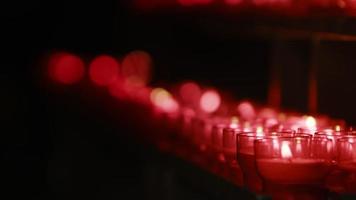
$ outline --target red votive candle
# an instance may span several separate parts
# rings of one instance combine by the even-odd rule
[[[356,194],[356,135],[351,135],[353,136],[346,136],[337,140],[338,156],[338,166],[341,171],[345,173],[345,177],[342,177],[343,189],[341,192],[350,193]]]
[[[192,125],[192,121],[195,115],[194,111],[188,108],[185,108],[181,110],[178,120],[178,127],[177,136],[175,144],[176,154],[182,158],[188,158],[189,153],[189,148],[187,148],[187,144],[189,144],[189,139],[191,131],[190,132]]]
[[[223,177],[228,177],[227,172],[225,166],[226,161],[225,157],[223,153],[222,137],[223,133],[223,129],[229,125],[222,123],[220,124],[215,124],[212,129],[211,138],[211,143],[210,147],[211,153],[211,171],[216,174],[220,175]]]
[[[238,162],[243,173],[243,178],[244,186],[248,188],[250,190],[254,192],[261,192],[262,190],[262,181],[258,174],[257,175],[257,170],[255,162],[254,145],[254,140],[259,138],[263,138],[264,136],[264,132],[263,134],[262,129],[256,132],[246,132],[238,133],[237,136],[237,156]]]
[[[332,141],[325,138],[314,138],[303,136],[298,136],[296,137],[272,137],[260,139],[255,141],[255,145],[256,163],[258,171],[263,180],[265,192],[273,196],[277,195],[276,190],[281,185],[288,185],[292,188],[296,186],[306,188],[313,186],[321,186],[325,178],[330,171],[331,165],[331,159],[332,151],[328,148]],[[285,193],[289,197],[296,196],[292,192],[291,194]],[[311,191],[303,195],[314,195]]]
[[[210,159],[209,158],[208,147],[210,146],[211,140],[212,127],[216,124],[220,123],[220,121],[223,121],[223,118],[213,117],[203,117],[199,118],[195,118],[192,125],[193,125],[192,140],[193,152],[193,156],[192,160],[197,164],[205,168],[209,168],[209,163],[206,162]]]
[[[235,184],[241,186],[243,185],[243,177],[241,169],[237,161],[236,135],[240,132],[241,132],[240,128],[231,128],[231,126],[223,129],[223,153],[225,157],[230,174],[229,179]]]

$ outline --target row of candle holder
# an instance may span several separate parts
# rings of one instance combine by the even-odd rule
[[[121,102],[128,102],[133,103],[132,114],[149,110],[150,117],[145,116],[146,126],[150,127],[151,131],[145,132],[144,137],[158,146],[161,150],[172,153],[193,163],[239,186],[244,186],[253,192],[270,194],[274,197],[284,199],[294,196],[302,198],[316,197],[325,194],[325,188],[338,193],[356,193],[356,132],[351,129],[347,130],[344,120],[337,120],[324,116],[315,117],[302,115],[295,113],[281,112],[276,109],[255,106],[247,101],[237,102],[228,98],[222,98],[217,90],[209,88],[204,88],[193,82],[187,82],[181,85],[171,93],[162,88],[152,88],[146,85],[150,72],[148,54],[141,52],[130,53],[126,61],[125,68],[128,72],[123,75],[118,73],[122,70],[118,61],[114,58],[107,55],[97,57],[91,63],[87,74],[96,86],[106,88],[110,94]],[[60,53],[52,56],[49,62],[49,74],[53,80],[66,85],[77,83],[82,80],[86,70],[83,63],[79,57],[66,53]],[[140,62],[130,62],[133,60],[140,60]]]
[[[314,198],[321,195],[326,195],[325,190],[340,193],[356,193],[356,136],[354,131],[346,131],[337,126],[336,129],[313,130],[300,128],[296,130],[281,128],[282,127],[265,128],[261,126],[248,126],[238,122],[238,118],[234,117],[230,120],[224,119],[214,119],[207,117],[197,117],[189,113],[171,114],[164,115],[159,121],[165,122],[168,131],[157,132],[155,139],[161,149],[171,152],[239,186],[244,186],[249,190],[258,194],[266,194],[271,195],[275,198],[303,197]]]

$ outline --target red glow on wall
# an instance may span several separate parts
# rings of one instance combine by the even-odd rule
[[[211,113],[216,111],[219,107],[221,103],[221,99],[219,94],[217,91],[213,90],[209,90],[205,92],[204,92],[200,99],[200,106],[202,110],[208,113]]]
[[[49,73],[51,78],[56,81],[63,84],[73,84],[79,82],[83,77],[85,70],[83,61],[77,56],[72,54],[66,53],[56,53],[50,57],[48,65],[49,69]]]
[[[212,0],[178,0],[178,3],[183,6],[201,5],[208,4],[212,3],[214,1]]]
[[[179,92],[182,99],[186,104],[194,105],[198,102],[201,95],[201,90],[199,86],[196,83],[192,82],[185,82],[180,88]]]
[[[241,1],[243,0],[225,0],[225,3],[229,5],[237,5],[243,2]]]
[[[120,65],[116,59],[110,56],[106,55],[102,55],[97,57],[91,62],[89,70],[89,75],[91,80],[96,84],[100,86],[106,86],[112,83],[118,79],[119,79],[119,69]]]
[[[122,74],[124,79],[127,86],[141,87],[147,85],[147,84],[150,80],[151,76],[151,69],[152,61],[151,56],[147,53],[143,51],[134,51],[125,56],[125,57],[122,63]]]

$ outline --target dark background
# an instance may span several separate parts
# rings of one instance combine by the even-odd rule
[[[126,196],[131,199],[182,199],[213,198],[217,196],[191,189],[177,189],[174,177],[178,176],[171,164],[164,165],[166,158],[138,142],[133,135],[141,131],[135,118],[126,104],[121,104],[110,98],[104,90],[93,85],[87,79],[75,86],[60,86],[48,80],[44,63],[46,56],[55,51],[68,51],[79,55],[88,63],[94,56],[105,53],[120,57],[133,50],[144,50],[150,53],[154,60],[154,76],[151,84],[172,84],[185,80],[193,80],[229,91],[237,98],[249,98],[262,103],[266,103],[271,64],[275,62],[272,55],[275,41],[261,37],[236,35],[228,29],[222,29],[224,22],[218,15],[214,15],[207,9],[176,12],[174,9],[161,13],[139,11],[130,6],[129,1],[44,1],[12,1],[4,3],[1,7],[1,45],[3,49],[1,67],[1,131],[2,162],[4,167],[1,178],[5,186],[3,196],[51,199],[120,199]],[[300,97],[306,94],[307,83],[290,85],[293,90],[287,90],[285,106],[307,111],[306,97],[297,100],[293,96],[295,90]],[[296,44],[304,63],[309,63],[310,45],[307,38],[302,41],[288,43],[294,49]],[[232,26],[234,31],[249,23],[245,22]],[[305,79],[307,72],[302,70],[295,70]],[[336,117],[342,117],[343,113],[336,110]],[[353,119],[353,114],[349,110],[349,119]],[[155,163],[160,163],[166,168],[156,166]],[[299,78],[292,76],[298,82]]]

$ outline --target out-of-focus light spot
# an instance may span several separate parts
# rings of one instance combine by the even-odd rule
[[[238,117],[234,116],[231,118],[231,122],[229,126],[231,128],[238,128],[238,125],[239,121]]]
[[[208,113],[211,113],[216,111],[219,107],[221,103],[221,99],[219,94],[217,91],[213,90],[209,90],[205,92],[204,92],[200,99],[200,106],[202,110]]]
[[[197,103],[198,102],[201,95],[201,90],[199,86],[196,83],[192,82],[186,82],[188,83],[184,83],[180,88],[179,92],[182,99],[186,104],[193,104],[193,105]]]
[[[141,87],[147,85],[150,80],[151,76],[152,60],[151,56],[147,53],[143,51],[134,51],[125,56],[125,57],[122,63],[122,74],[124,79],[127,86]]]
[[[344,0],[338,0],[337,3],[338,7],[343,8],[345,8],[346,4]]]
[[[91,62],[89,70],[89,75],[91,80],[96,84],[100,86],[107,86],[113,83],[117,80],[119,79],[119,69],[120,65],[116,59],[110,56],[106,55],[102,55],[97,57]]]
[[[282,113],[279,113],[278,116],[278,120],[281,121],[285,121],[287,118],[286,114]]]
[[[262,126],[258,126],[256,129],[256,136],[263,136],[264,135],[263,132],[263,127]]]
[[[179,105],[178,104],[173,98],[171,94],[166,90],[162,88],[156,88],[152,90],[150,96],[151,102],[157,107],[164,111],[169,112],[174,112],[178,110],[179,109]]]
[[[310,116],[307,116],[305,120],[305,124],[308,129],[311,130],[315,130],[316,128],[317,123],[314,117]]]
[[[247,120],[244,124],[244,129],[242,129],[246,132],[252,131],[251,125],[249,121],[248,123]]]
[[[72,54],[66,53],[56,53],[50,57],[48,65],[49,69],[49,74],[52,79],[60,83],[65,84],[73,84],[79,82],[83,77],[85,70],[83,61],[77,56]]]
[[[225,3],[229,5],[237,5],[243,2],[241,1],[243,0],[225,0]]]
[[[251,103],[247,102],[243,102],[238,105],[237,109],[241,116],[242,117],[247,120],[251,120],[255,118],[256,114],[254,108]]]
[[[271,118],[275,118],[277,115],[276,111],[270,108],[263,108],[259,113],[259,115],[258,113],[259,118],[267,119]]]
[[[289,142],[287,141],[282,141],[281,148],[281,154],[282,158],[286,159],[290,159],[292,157],[292,153],[290,148],[289,146]]]
[[[279,122],[278,121],[276,118],[268,118],[265,123],[265,126],[268,127],[272,127],[278,125]]]
[[[340,130],[341,132],[341,128],[340,125],[336,125],[335,127],[335,131],[339,132]]]

